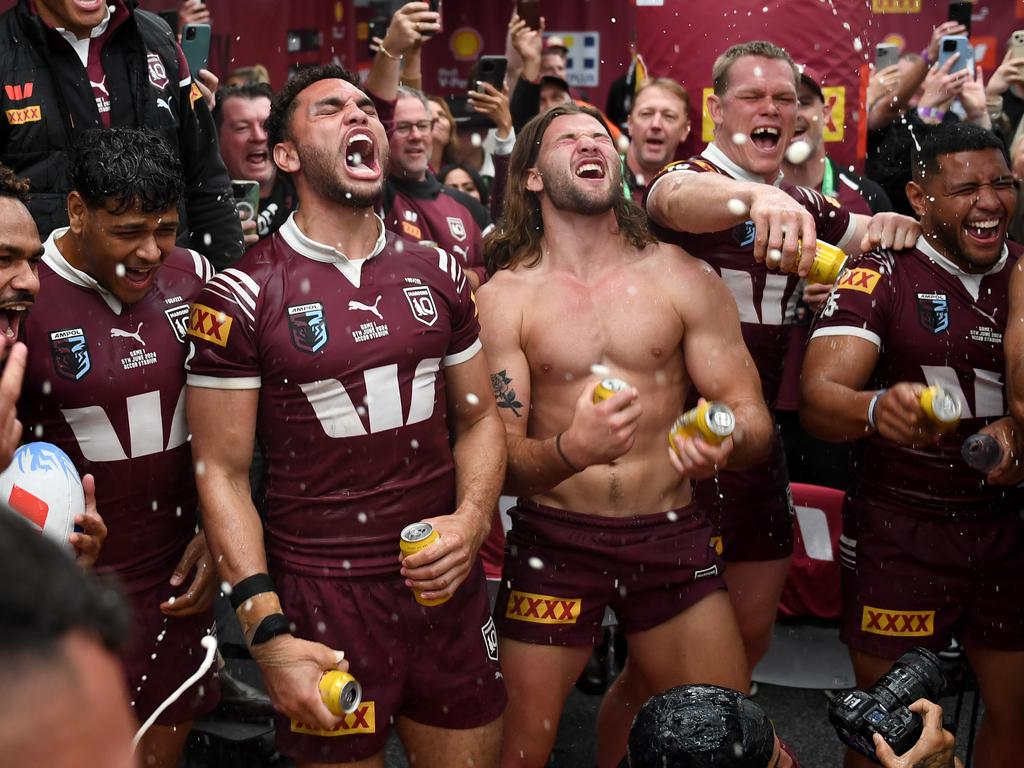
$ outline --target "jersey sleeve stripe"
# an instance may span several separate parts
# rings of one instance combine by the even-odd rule
[[[857,225],[858,215],[854,214],[851,214],[847,229],[839,242],[834,245],[839,248],[845,251],[846,247],[853,238]]]
[[[245,285],[236,280],[233,276],[228,274],[234,270],[227,270],[215,276],[210,282],[211,285],[221,285],[229,289],[237,295],[238,299],[255,312],[257,294],[251,294]]]
[[[444,272],[448,272],[448,255],[443,249],[439,248],[435,248],[439,255],[439,260],[438,267]]]
[[[250,277],[247,273],[235,268],[228,268],[223,271],[231,275],[247,287],[255,299],[260,294],[260,285]]]
[[[464,350],[460,352],[453,353],[443,358],[442,363],[443,367],[450,367],[467,361],[474,357],[482,348],[482,344],[478,337],[471,345]]]
[[[201,279],[204,284],[213,276],[213,270],[212,266],[205,256],[192,249],[187,249],[193,259],[193,265],[196,275]]]
[[[815,329],[811,336],[811,339],[826,337],[843,336],[852,336],[864,339],[874,344],[881,350],[881,340],[879,335],[871,331],[864,328],[851,326],[834,326]]]
[[[261,388],[261,377],[239,377],[233,378],[208,376],[193,374],[187,374],[186,383],[190,386],[201,388],[230,390],[257,389]]]
[[[237,294],[233,291],[211,280],[206,286],[206,290],[238,307],[247,317],[251,324],[255,322],[254,314],[242,303],[238,301]]]

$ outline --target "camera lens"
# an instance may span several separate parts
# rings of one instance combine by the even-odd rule
[[[955,52],[957,48],[957,43],[953,40],[945,40],[943,43],[943,52]]]
[[[907,706],[921,698],[936,701],[940,699],[948,683],[947,678],[941,667],[939,658],[925,648],[915,648],[906,652],[882,678],[869,691],[890,711],[900,704]]]

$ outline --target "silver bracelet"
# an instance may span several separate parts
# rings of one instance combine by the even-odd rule
[[[886,393],[888,389],[881,389],[874,394],[869,403],[867,411],[867,423],[870,429],[877,432],[877,424],[875,418],[875,410],[878,402],[882,395]]]

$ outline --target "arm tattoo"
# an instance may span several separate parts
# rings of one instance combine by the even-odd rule
[[[499,372],[491,375],[491,381],[495,394],[498,407],[512,410],[516,417],[521,417],[521,413],[517,409],[523,408],[523,404],[518,401],[515,391],[511,386],[511,380],[507,375],[507,371],[503,370]]]

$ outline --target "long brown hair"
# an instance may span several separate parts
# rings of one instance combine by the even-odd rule
[[[518,134],[510,159],[502,217],[497,227],[484,243],[484,257],[489,273],[521,264],[535,266],[541,258],[540,242],[543,235],[543,223],[540,204],[536,194],[526,188],[529,171],[536,163],[541,143],[548,126],[555,118],[565,115],[586,114],[604,126],[600,114],[590,107],[568,103],[558,105],[530,120]],[[646,213],[623,193],[616,197],[613,208],[620,235],[632,246],[641,249],[657,241],[649,231]]]

